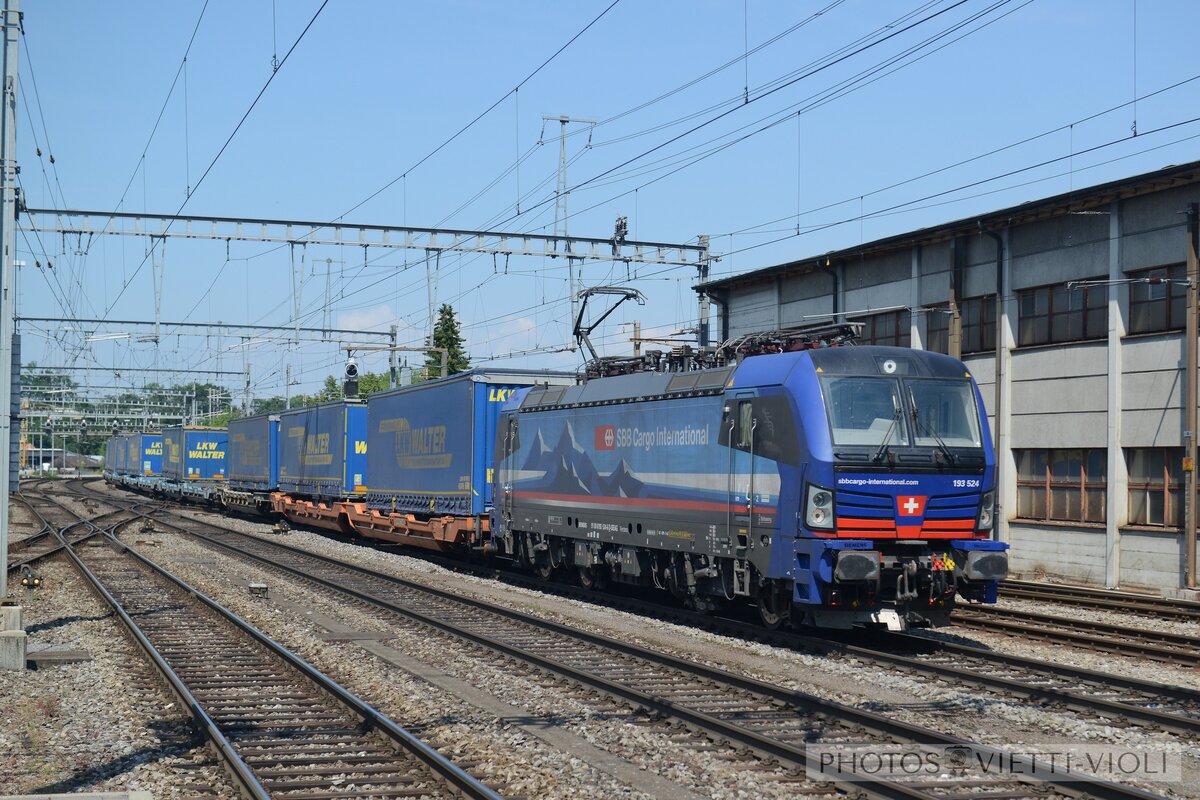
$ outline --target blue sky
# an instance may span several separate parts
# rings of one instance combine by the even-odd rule
[[[904,0],[619,2],[515,94],[509,92],[612,2],[413,2],[329,1],[185,208],[194,214],[323,220],[338,217],[399,176],[408,175],[346,217],[353,222],[550,231],[559,131],[540,117],[563,114],[605,121],[569,139],[569,200],[571,233],[608,237],[617,216],[626,214],[633,238],[685,242],[710,234],[719,277],[1198,158],[1200,121],[1154,132],[1200,115],[1200,79],[1148,96],[1200,74],[1190,34],[1200,26],[1200,4],[1183,0]],[[100,210],[122,209],[170,214],[178,208],[270,76],[272,54],[282,58],[321,4],[316,0],[208,2],[182,76],[141,159],[204,2],[26,3],[17,130],[21,177],[29,206]],[[550,259],[512,259],[506,276],[487,257],[445,256],[438,295],[459,310],[475,360],[500,366],[575,367],[579,354],[552,351],[568,344],[566,266]],[[47,235],[19,241],[21,314],[149,320],[155,315],[145,241],[121,236],[80,243]],[[202,242],[170,242],[166,249],[162,320],[292,324],[290,250],[241,242]],[[341,364],[335,344],[229,346],[208,337],[167,336],[158,346],[124,340],[83,342],[79,334],[38,335],[51,325],[26,324],[25,359],[47,364],[241,368],[248,358],[255,395],[282,394],[286,363],[308,391]],[[322,325],[327,264],[332,297],[330,317],[338,327],[382,329],[397,321],[405,344],[418,344],[427,322],[422,253],[351,248],[309,247],[303,296],[304,324]],[[609,352],[628,352],[631,321],[662,335],[695,325],[694,270],[585,265],[584,283],[634,285],[650,300],[618,312],[596,335]],[[492,112],[416,170],[409,168],[487,107],[508,95]],[[732,61],[732,65],[657,102],[641,106]],[[943,168],[1032,137],[1039,138],[957,167]],[[809,20],[742,61],[743,53]],[[604,172],[661,145],[659,149],[603,177]],[[112,384],[111,374],[91,373],[93,384]],[[515,359],[506,353],[547,350]]]

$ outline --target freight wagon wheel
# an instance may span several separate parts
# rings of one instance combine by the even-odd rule
[[[779,592],[775,591],[769,586],[765,586],[759,591],[757,607],[761,624],[769,630],[777,630],[788,622],[790,615],[790,604],[783,598]]]

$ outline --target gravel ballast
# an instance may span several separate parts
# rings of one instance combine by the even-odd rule
[[[1192,748],[1169,734],[1112,725],[1014,699],[988,695],[972,688],[903,674],[849,658],[828,658],[735,639],[467,575],[452,572],[417,558],[369,549],[309,532],[295,531],[283,538],[288,544],[331,555],[353,563],[646,646],[852,705],[881,712],[894,718],[1001,747],[1043,743],[1085,742],[1117,744],[1186,755],[1192,768]],[[1063,661],[1063,648],[1010,641],[991,635],[997,649],[1042,659]],[[1126,660],[1072,652],[1078,665],[1128,675]],[[197,517],[270,538],[268,525],[188,511]],[[1187,684],[1149,665],[1136,665],[1146,679]],[[983,640],[972,631],[968,637],[949,629],[932,635]]]
[[[141,653],[126,636],[120,622],[89,591],[70,563],[59,559],[43,566],[44,587],[31,596],[21,597],[30,653],[49,648],[87,651],[93,660],[17,672],[0,672],[0,773],[4,793],[37,794],[54,792],[151,790],[155,798],[237,797],[207,748],[193,741],[187,719]]]
[[[696,748],[697,735],[653,724],[650,718],[511,662],[414,623],[398,624],[391,615],[380,615],[311,590],[252,565],[233,560],[189,540],[162,534],[162,545],[145,552],[206,591],[405,726],[441,747],[445,753],[479,763],[476,772],[490,783],[504,783],[508,792],[530,797],[650,797],[568,753],[558,751],[508,723],[432,686],[382,659],[366,655],[357,643],[323,641],[329,626],[384,633],[380,641],[442,674],[454,676],[519,708],[522,715],[571,732],[597,748],[642,770],[644,782],[652,775],[678,785],[675,795],[701,797],[803,797],[802,784],[776,781],[770,769],[755,760],[732,754],[727,746]],[[246,585],[264,581],[270,586],[268,598],[248,594]]]

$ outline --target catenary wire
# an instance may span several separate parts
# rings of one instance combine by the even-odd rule
[[[299,45],[330,1],[324,0],[321,4],[264,84],[234,128],[204,171],[199,177],[191,194],[188,194],[172,217],[178,217],[199,188],[230,144],[275,78]],[[106,309],[106,315],[111,312],[126,290],[139,273],[153,253],[157,243],[162,238],[156,238],[149,251],[132,274],[124,283],[113,300]],[[175,220],[171,218],[162,233],[168,231]]]

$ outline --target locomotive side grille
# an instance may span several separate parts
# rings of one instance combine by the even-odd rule
[[[894,499],[889,495],[882,495],[838,490],[835,496],[836,508],[836,516],[840,517],[863,518],[877,518],[891,520],[894,516]]]

